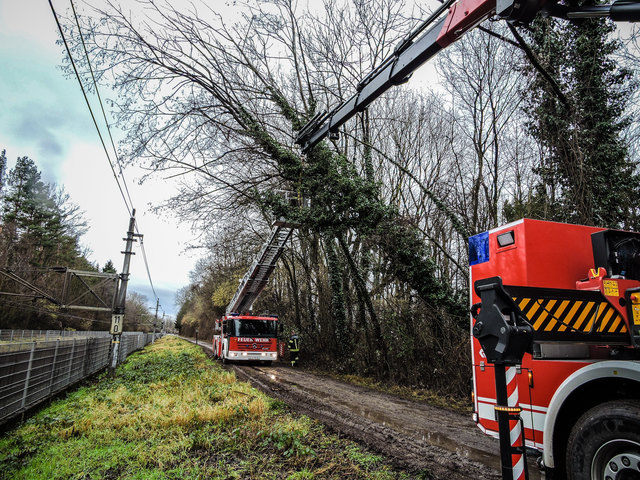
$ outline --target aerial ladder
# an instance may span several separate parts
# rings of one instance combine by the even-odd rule
[[[244,313],[250,311],[253,304],[265,287],[284,249],[286,244],[297,224],[283,217],[279,217],[273,224],[270,235],[252,264],[240,282],[238,288],[226,310],[227,316],[233,313]],[[289,206],[298,207],[309,203],[291,191],[276,191]]]
[[[281,255],[287,242],[291,235],[295,226],[282,220],[275,223],[270,236],[263,246],[260,252],[247,272],[242,279],[234,296],[228,306],[226,312],[226,316],[235,313],[242,313],[250,310],[254,302],[263,290]]]
[[[513,32],[513,25],[529,23],[539,12],[551,16],[568,20],[607,17],[615,21],[640,21],[640,1],[620,0],[608,5],[571,6],[548,0],[447,0],[416,29],[401,41],[392,54],[362,80],[352,96],[328,112],[319,112],[299,131],[296,141],[304,153],[308,153],[325,138],[337,139],[341,127],[356,114],[363,111],[377,98],[392,87],[407,82],[415,70],[490,17],[507,20]],[[526,452],[523,439],[512,438],[515,424],[521,422],[520,407],[510,405],[511,393],[506,386],[512,382],[507,374],[520,368],[525,353],[531,354],[534,334],[534,329],[512,298],[505,290],[498,275],[476,283],[475,290],[482,299],[473,309],[474,320],[473,335],[482,347],[482,355],[495,369],[496,401],[494,414],[498,424],[500,444],[502,478],[511,480],[528,478],[526,463],[521,461]],[[640,470],[640,452],[631,456]],[[637,376],[637,366],[631,364],[632,376]],[[620,457],[629,460],[626,451]],[[613,473],[605,478],[614,478]],[[612,459],[617,459],[614,451]]]

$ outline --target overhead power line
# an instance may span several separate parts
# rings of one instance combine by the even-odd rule
[[[102,114],[107,130],[114,155],[124,187],[129,204],[133,209],[133,204],[123,170],[121,161],[114,143],[113,137],[111,131],[97,83],[91,64],[85,42],[82,34],[80,25],[73,1],[70,0],[70,2],[78,32],[83,48],[87,65],[89,69]]]
[[[65,36],[57,14],[51,0],[48,1],[51,9],[68,56],[81,90],[95,127],[101,142],[104,151],[116,182],[128,212],[131,214],[133,206],[129,204],[119,180],[112,161],[108,151],[103,137],[87,95],[87,94],[78,71],[69,46]]]
[[[90,103],[80,75],[74,60],[56,11],[51,0],[49,0],[49,4],[72,67],[81,89],[84,98],[100,140],[108,162],[126,208],[131,217],[134,207],[123,171],[122,164],[115,145],[98,86],[91,64],[85,42],[81,32],[79,20],[74,5],[73,0],[69,0],[82,44],[85,57],[91,76],[103,117],[113,151],[116,165],[117,164],[122,183],[119,178],[102,134]],[[145,249],[141,236],[140,246],[149,282],[155,299],[159,301],[159,298],[155,290]],[[135,228],[139,235],[139,230],[136,223]]]

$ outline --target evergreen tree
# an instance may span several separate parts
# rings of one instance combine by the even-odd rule
[[[505,210],[507,216],[527,215],[546,219],[615,228],[639,228],[635,202],[640,191],[640,179],[631,160],[621,134],[630,122],[624,111],[634,86],[630,71],[619,66],[613,58],[622,45],[609,37],[615,26],[609,20],[591,19],[568,23],[550,18],[537,19],[532,28],[533,43],[544,68],[556,78],[568,99],[564,104],[552,90],[548,82],[536,73],[526,99],[531,117],[529,131],[541,146],[542,158],[536,170],[541,182],[527,205],[511,206]]]
[[[3,149],[0,153],[0,194],[2,194],[5,183],[6,171],[7,158],[6,157],[6,150]]]
[[[105,264],[102,269],[102,272],[105,273],[117,273],[117,271],[112,261],[112,260],[109,259]]]
[[[5,184],[6,152],[0,153],[0,184],[2,188],[2,203],[0,210],[2,221],[0,232],[0,266],[19,271],[20,276],[54,294],[61,291],[64,277],[53,271],[36,267],[64,266],[81,270],[95,269],[80,251],[79,237],[87,226],[78,207],[72,203],[63,188],[44,182],[34,161],[26,157],[18,158],[15,166],[6,177]],[[77,328],[87,328],[89,320],[61,320],[65,317],[47,313],[50,303],[30,300],[29,306],[33,310],[23,310],[21,306],[10,300],[14,297],[0,296],[0,328],[61,328],[68,325]],[[3,277],[0,281],[0,292],[18,294],[20,289],[16,283]]]
[[[71,202],[68,194],[63,189],[42,181],[41,174],[33,160],[26,157],[19,157],[15,166],[9,173],[3,199],[2,214],[4,229],[3,235],[7,246],[5,264],[12,265],[17,264],[39,266],[49,266],[55,264],[85,268],[87,264],[80,251],[79,238],[86,229],[86,223],[78,207]]]
[[[19,157],[15,166],[9,173],[7,185],[8,189],[4,198],[3,211],[4,222],[8,229],[8,263],[11,264],[17,261],[34,265],[43,265],[46,258],[51,255],[53,249],[58,249],[65,229],[51,191],[51,186],[41,180],[41,174],[33,161],[27,157]]]

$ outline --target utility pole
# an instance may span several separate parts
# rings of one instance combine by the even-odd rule
[[[112,339],[112,354],[111,365],[108,371],[113,375],[118,362],[119,351],[121,336],[123,328],[127,288],[131,255],[135,255],[132,251],[132,246],[135,241],[135,237],[142,237],[142,235],[134,233],[135,227],[135,209],[133,209],[131,214],[127,236],[124,240],[126,241],[125,251],[121,252],[125,255],[124,259],[122,271],[119,277],[119,282],[116,295],[116,299],[112,315],[112,325],[111,329]]]
[[[159,299],[158,297],[157,300],[155,312],[155,319],[153,324],[153,328],[152,345],[155,341],[155,335],[158,319]]]

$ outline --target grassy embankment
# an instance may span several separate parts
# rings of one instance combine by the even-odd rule
[[[246,383],[236,381],[235,376],[209,360],[198,347],[170,336],[129,357],[113,379],[104,374],[91,385],[82,387],[44,409],[13,430],[0,436],[0,478],[23,479],[235,479],[392,479],[417,477],[392,469],[380,457],[367,452],[356,444],[327,433],[322,425],[306,417],[292,414],[283,403],[269,398]]]

